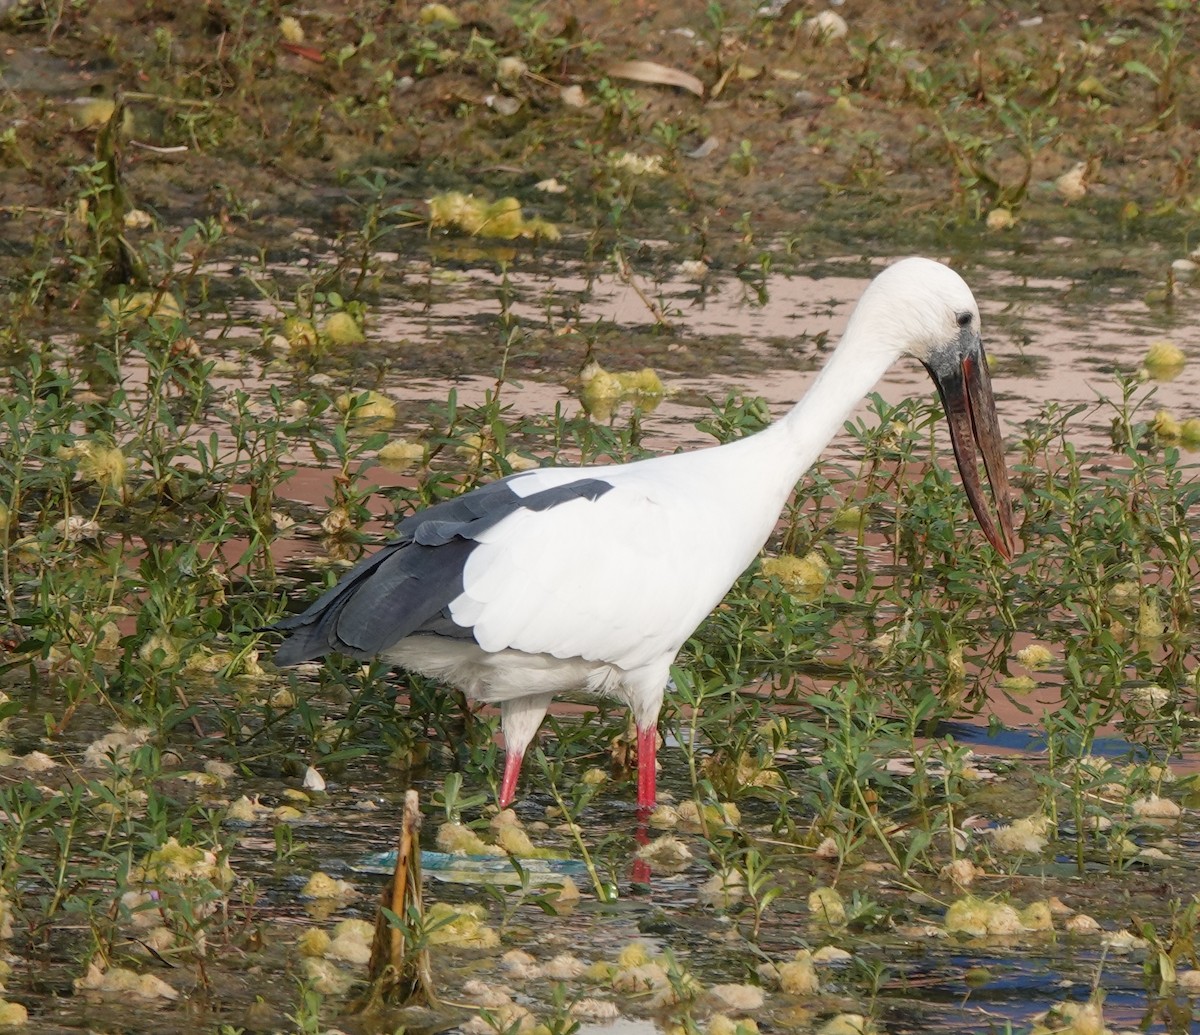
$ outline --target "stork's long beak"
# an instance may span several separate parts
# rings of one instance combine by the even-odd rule
[[[959,470],[970,503],[985,536],[1005,559],[1011,559],[1016,550],[1012,503],[1002,441],[985,353],[977,337],[948,368],[938,364],[927,365],[943,403]],[[978,454],[982,457],[995,509],[995,520],[988,508],[978,470]]]

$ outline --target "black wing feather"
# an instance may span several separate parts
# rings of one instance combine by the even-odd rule
[[[406,518],[397,525],[398,538],[357,563],[342,579],[301,614],[279,621],[271,629],[292,634],[274,655],[277,665],[290,665],[315,659],[334,651],[367,660],[408,636],[419,633],[470,637],[470,630],[453,623],[447,607],[463,591],[463,571],[478,535],[519,509],[541,511],[578,498],[594,500],[612,488],[611,483],[590,477],[521,497],[509,488],[516,475],[435,505]]]

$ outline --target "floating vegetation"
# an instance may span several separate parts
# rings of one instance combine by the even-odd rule
[[[525,219],[520,203],[515,197],[503,197],[494,201],[490,201],[457,191],[452,191],[429,198],[430,228],[458,230],[471,236],[504,240],[528,238],[556,241],[561,236],[557,227],[542,218]]]

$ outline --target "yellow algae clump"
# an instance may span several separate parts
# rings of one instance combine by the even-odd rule
[[[693,858],[693,854],[686,844],[673,834],[664,834],[654,840],[640,847],[636,853],[636,858],[646,861],[655,873],[674,873],[684,869]]]
[[[1191,449],[1200,448],[1200,418],[1189,418],[1182,422],[1180,428],[1180,439],[1183,445]]]
[[[1136,631],[1139,637],[1153,640],[1163,638],[1166,628],[1162,619],[1157,599],[1148,594],[1140,599]]]
[[[108,123],[112,118],[116,110],[116,102],[109,98],[91,98],[75,106],[72,115],[76,124],[82,128],[98,128]],[[121,137],[126,138],[132,135],[134,128],[134,117],[132,112],[128,107],[123,109],[119,132]]]
[[[1135,581],[1122,581],[1115,584],[1109,589],[1108,602],[1114,608],[1128,608],[1141,601],[1141,584]]]
[[[439,828],[436,837],[437,848],[449,854],[464,856],[470,855],[481,856],[500,856],[504,854],[503,850],[495,845],[487,844],[471,829],[458,821],[452,821],[444,824]]]
[[[349,392],[343,393],[335,398],[335,408],[355,422],[377,422],[394,421],[396,417],[396,408],[394,402],[386,396],[373,390],[354,393]]]
[[[709,1005],[719,1010],[737,1013],[746,1013],[761,1009],[765,999],[762,989],[752,985],[742,984],[718,984],[710,987],[704,996]]]
[[[179,992],[165,982],[151,974],[139,974],[131,970],[119,967],[111,967],[105,970],[94,962],[89,965],[85,976],[75,980],[74,987],[81,991],[98,991],[104,993],[123,995],[133,995],[147,999],[160,999],[175,1000],[179,998]]]
[[[675,807],[665,803],[657,804],[657,806],[646,820],[649,826],[659,829],[670,829],[680,824],[680,817],[678,811]]]
[[[328,933],[322,929],[313,927],[304,931],[297,940],[297,947],[302,956],[309,957],[322,957],[327,953],[332,941]]]
[[[780,989],[786,994],[794,996],[813,996],[820,992],[820,984],[812,954],[808,949],[798,950],[793,960],[778,965],[778,974]]]
[[[280,17],[279,24],[280,33],[284,40],[290,43],[297,44],[303,43],[305,36],[304,30],[299,20],[291,16]]]
[[[1018,853],[1039,854],[1045,847],[1048,839],[1049,819],[1041,814],[1016,820],[1010,824],[997,827],[990,832],[995,845],[1000,851]]]
[[[788,555],[765,559],[762,563],[761,569],[764,576],[777,578],[787,592],[804,599],[815,599],[824,589],[829,576],[829,567],[822,555],[816,551],[811,551],[803,557]]]
[[[751,1018],[742,1018],[734,1019],[722,1013],[717,1013],[709,1018],[706,1029],[707,1035],[759,1035],[759,1029],[756,1022]]]
[[[1055,660],[1054,654],[1043,645],[1034,643],[1016,652],[1016,660],[1022,665],[1031,670],[1036,671],[1044,668]]]
[[[312,874],[300,893],[301,897],[317,899],[342,899],[356,896],[358,893],[353,884],[347,881],[334,878],[319,870]]]
[[[343,346],[362,343],[365,339],[362,329],[357,320],[347,311],[338,311],[329,315],[323,322],[320,329],[320,336],[334,345]]]
[[[497,829],[497,844],[510,855],[525,858],[556,858],[557,856],[553,851],[535,846],[525,831],[515,824],[504,824]]]
[[[640,967],[650,963],[652,958],[647,943],[639,941],[635,941],[624,947],[617,956],[616,964],[619,969],[628,970]]]
[[[458,29],[462,23],[458,15],[446,5],[441,3],[428,3],[421,8],[417,18],[423,25],[434,25],[451,29]]]
[[[128,468],[127,460],[119,447],[94,440],[85,440],[73,446],[64,448],[58,452],[61,459],[75,462],[77,479],[82,482],[93,484],[102,489],[119,490],[124,486]]]
[[[585,981],[603,984],[610,984],[620,969],[617,964],[602,960],[598,960],[588,966],[582,975]]]
[[[181,319],[183,315],[181,307],[174,295],[168,292],[156,292],[144,291],[106,300],[104,304],[105,311],[98,322],[99,329],[106,331],[118,327],[127,325],[135,320],[156,318],[166,321]]]
[[[1147,684],[1143,685],[1127,687],[1123,695],[1128,702],[1139,706],[1143,709],[1150,712],[1157,712],[1163,710],[1169,703],[1171,699],[1171,694],[1169,690],[1157,684]]]
[[[1012,228],[1016,222],[1013,212],[1007,208],[1000,207],[989,211],[986,218],[986,226],[989,231],[997,232]]]
[[[1069,1002],[1057,1004],[1045,1013],[1035,1018],[1029,1035],[1102,1035],[1109,1035],[1110,1031],[1105,1025],[1100,1004],[1094,1000],[1083,1003]]]
[[[485,208],[481,225],[476,232],[477,235],[511,241],[521,235],[525,225],[519,201],[514,197],[508,196],[497,200]]]
[[[315,348],[319,339],[317,329],[311,320],[295,316],[289,316],[284,321],[282,333],[290,348],[294,350],[306,350]]]
[[[1050,905],[1047,901],[1041,900],[1032,903],[1019,912],[1020,919],[1025,928],[1029,930],[1054,930],[1053,917]]]
[[[0,1027],[14,1027],[26,1024],[28,1020],[27,1010],[22,1004],[8,1001],[0,997]]]
[[[498,933],[484,923],[486,912],[483,906],[475,904],[463,904],[459,906],[439,902],[434,904],[427,910],[426,923],[429,944],[449,945],[461,948],[488,949],[498,946],[500,942]]]
[[[353,976],[343,971],[333,962],[324,958],[307,957],[303,958],[303,971],[305,979],[313,989],[323,995],[344,995],[352,986],[354,982]]]
[[[873,1022],[863,1015],[848,1013],[837,1015],[829,1020],[817,1030],[819,1035],[874,1035],[878,1030]]]
[[[947,911],[944,925],[947,933],[960,933],[975,937],[983,937],[987,935],[1010,935],[1019,933],[1025,929],[1018,912],[1010,905],[982,900],[971,896],[965,896],[951,904]]]
[[[424,462],[426,450],[424,444],[398,439],[390,442],[381,447],[377,454],[378,461],[384,466],[398,471]]]
[[[180,660],[179,648],[173,638],[166,634],[158,633],[148,637],[139,649],[138,656],[142,661],[159,668],[170,668],[176,665]]]
[[[684,826],[699,829],[706,825],[729,826],[738,826],[741,821],[740,811],[734,803],[730,802],[703,805],[703,809],[692,799],[681,802],[677,809],[679,823]]]
[[[1164,409],[1156,412],[1151,425],[1154,432],[1160,440],[1167,442],[1181,441],[1183,432],[1182,423],[1168,411]]]
[[[808,908],[815,918],[821,922],[831,925],[840,925],[845,923],[847,918],[844,901],[840,894],[836,889],[829,887],[818,887],[811,892],[808,897]]]
[[[634,176],[664,176],[666,171],[663,164],[663,159],[661,155],[644,156],[628,151],[610,157],[611,169]]]
[[[659,375],[651,368],[647,367],[636,371],[622,372],[616,375],[625,393],[629,394],[650,395],[662,395],[664,391],[664,386]]]
[[[369,961],[374,933],[374,925],[364,920],[351,918],[340,922],[334,929],[332,938],[325,954],[329,958],[339,959],[357,965],[364,965]]]
[[[1029,676],[1013,676],[1001,680],[1000,684],[1001,688],[1011,693],[1028,693],[1037,688],[1037,682]]]
[[[1163,381],[1172,379],[1180,373],[1186,364],[1186,355],[1180,348],[1169,341],[1163,340],[1151,344],[1142,363],[1146,374],[1153,379]]]
[[[134,881],[154,881],[158,880],[181,881],[207,880],[223,887],[229,887],[234,881],[234,871],[225,863],[219,860],[216,852],[196,846],[181,846],[175,837],[171,837],[163,845],[149,853],[141,864],[132,868],[131,875]]]
[[[451,191],[428,199],[431,228],[457,230],[472,236],[501,240],[512,240],[519,238],[558,240],[561,236],[558,228],[548,221],[540,218],[525,220],[519,200],[509,195],[491,202],[457,191]]]
[[[617,404],[623,401],[635,402],[644,409],[651,409],[660,402],[666,391],[660,376],[651,368],[625,372],[609,372],[592,360],[580,372],[580,398],[586,411],[596,419],[604,420],[610,417]]]

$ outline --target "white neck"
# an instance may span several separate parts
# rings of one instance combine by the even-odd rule
[[[806,393],[771,429],[788,440],[787,478],[793,483],[812,465],[864,397],[875,385],[897,357],[895,351],[865,347],[855,339],[853,321],[839,344]]]

